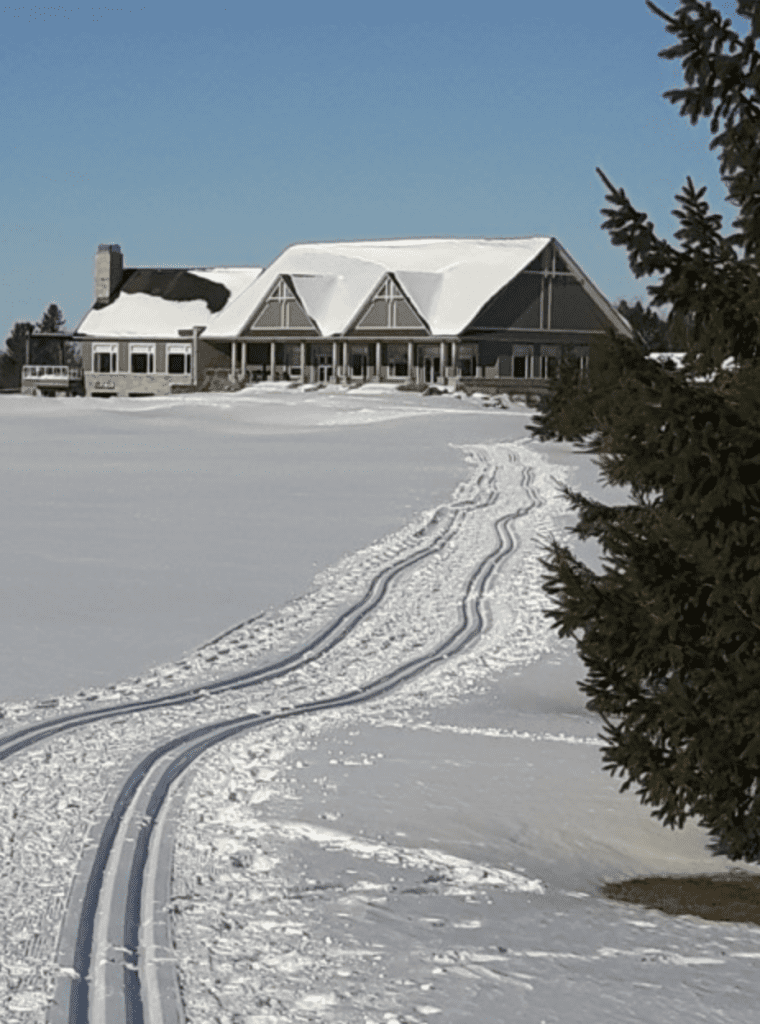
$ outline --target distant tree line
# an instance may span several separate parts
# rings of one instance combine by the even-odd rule
[[[690,330],[693,334],[693,324],[690,317],[681,310],[675,308],[665,320],[650,306],[645,308],[639,299],[633,305],[621,299],[614,307],[627,319],[646,352],[686,352],[690,342]]]
[[[65,318],[58,304],[51,303],[44,312],[41,319],[37,323],[25,322],[16,322],[5,342],[5,350],[0,353],[0,390],[19,388],[21,383],[21,371],[28,358],[29,363],[36,365],[56,364],[61,365],[79,365],[79,347],[64,336]],[[60,339],[40,337],[36,335],[60,334]]]

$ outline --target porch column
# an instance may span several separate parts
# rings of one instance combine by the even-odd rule
[[[452,375],[455,379],[459,376],[458,357],[458,342],[454,339],[451,344],[451,359]]]
[[[382,344],[378,340],[375,345],[375,375],[377,380],[381,381],[381,366]]]
[[[270,378],[273,382],[275,380],[276,370],[276,344],[273,340],[270,344]]]
[[[446,371],[446,363],[447,345],[445,341],[440,341],[440,352],[439,356],[440,372],[441,377],[444,384],[446,383],[447,376]]]
[[[408,378],[410,383],[416,383],[415,368],[415,351],[413,342],[409,340],[407,348]]]
[[[300,343],[300,354],[301,376],[301,383],[307,383],[306,364],[306,343],[302,340]]]
[[[342,349],[342,373],[344,380],[348,380],[348,362],[349,356],[348,352],[349,348],[348,342],[343,342]]]
[[[232,340],[231,345],[231,353],[230,378],[233,382],[235,380],[236,370],[236,342]]]
[[[194,389],[198,384],[198,338],[200,330],[199,326],[194,326],[192,330],[191,368],[192,378],[191,382]]]
[[[332,358],[331,379],[337,382],[339,373],[338,358],[339,349],[337,340],[332,342]]]

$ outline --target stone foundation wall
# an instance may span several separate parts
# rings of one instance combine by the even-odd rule
[[[176,386],[188,385],[190,381],[189,375],[166,374],[140,374],[124,373],[112,374],[85,372],[85,391],[88,396],[93,394],[102,395],[107,394],[123,397],[131,395],[168,395],[173,393]]]

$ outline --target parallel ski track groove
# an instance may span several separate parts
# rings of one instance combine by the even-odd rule
[[[91,874],[80,920],[74,966],[78,978],[73,982],[69,1007],[69,1024],[107,1024],[100,1021],[90,1021],[87,978],[92,956],[92,942],[99,889],[115,835],[141,781],[160,758],[177,747],[185,747],[155,782],[132,854],[123,927],[123,986],[127,1021],[131,1024],[145,1024],[139,970],[139,936],[145,871],[151,836],[171,785],[198,757],[212,746],[248,730],[298,716],[362,703],[382,695],[426,669],[462,651],[482,632],[484,624],[481,603],[486,586],[501,561],[514,552],[515,544],[508,525],[543,503],[532,486],[533,470],[524,466],[521,484],[530,501],[529,505],[500,517],[494,524],[498,540],[496,547],[482,560],[470,577],[459,610],[460,621],[454,631],[432,650],[413,659],[359,688],[331,697],[272,712],[262,712],[204,726],[177,737],[152,751],[132,773],[125,783],[103,832]]]
[[[206,724],[177,736],[151,751],[125,781],[102,831],[89,876],[78,924],[69,1001],[68,1024],[107,1024],[90,1019],[89,982],[98,899],[106,867],[118,831],[145,776],[161,758],[178,748],[183,748],[153,784],[146,811],[132,853],[123,926],[123,983],[126,1017],[129,1024],[145,1024],[138,966],[139,935],[145,872],[151,836],[172,783],[207,749],[247,730],[306,714],[358,704],[376,698],[470,645],[483,632],[484,622],[481,606],[485,588],[500,563],[516,549],[508,525],[544,503],[533,487],[533,470],[523,466],[521,485],[530,503],[494,521],[498,545],[484,557],[469,578],[459,605],[459,624],[439,645],[360,687],[329,698]],[[475,497],[442,506],[424,528],[427,532],[443,518],[444,526],[428,546],[401,559],[375,576],[361,598],[304,646],[271,665],[194,688],[136,702],[76,713],[30,726],[0,740],[0,760],[63,731],[111,717],[188,703],[210,694],[245,688],[275,679],[324,655],[345,638],[384,598],[393,579],[443,548],[459,527],[466,513],[491,506],[497,501],[496,466],[485,466],[474,484],[479,489]],[[516,463],[517,457],[510,453],[508,459]],[[472,453],[483,460],[476,448]]]
[[[424,529],[428,530],[438,517],[448,520],[442,532],[438,534],[430,545],[409,555],[383,570],[372,579],[363,596],[306,645],[297,649],[273,664],[211,683],[153,698],[76,713],[44,721],[17,731],[0,739],[0,762],[36,743],[73,728],[110,718],[160,708],[173,707],[204,699],[208,695],[249,688],[277,678],[297,667],[308,665],[341,642],[362,618],[380,604],[393,580],[408,569],[442,549],[456,531],[460,518],[469,511],[494,504],[496,494],[493,488],[493,473],[484,471],[475,483],[478,488],[490,485],[485,498],[454,502],[438,510]]]

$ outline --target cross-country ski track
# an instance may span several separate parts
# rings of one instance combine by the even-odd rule
[[[0,739],[0,761],[58,734],[107,719],[200,702],[217,695],[246,691],[296,674],[303,680],[348,646],[380,616],[392,610],[402,585],[420,588],[415,576],[437,556],[445,557],[469,529],[480,530],[480,552],[458,579],[452,572],[450,584],[458,589],[447,601],[457,617],[442,634],[425,638],[423,650],[383,650],[384,671],[377,671],[359,685],[348,685],[338,674],[330,680],[331,693],[300,702],[289,699],[286,690],[273,706],[252,713],[219,718],[178,734],[144,754],[115,789],[106,812],[91,832],[71,891],[58,945],[59,983],[47,1016],[50,1024],[171,1024],[184,1020],[171,957],[170,926],[165,913],[170,872],[160,854],[167,846],[169,797],[184,772],[209,748],[241,733],[289,719],[370,701],[475,646],[487,627],[488,590],[498,569],[505,567],[520,545],[511,525],[546,503],[534,484],[534,469],[523,461],[520,444],[471,447],[469,457],[477,465],[471,481],[428,519],[404,554],[376,573],[358,600],[307,641],[274,662],[203,685],[142,700],[82,711],[32,724]],[[509,502],[506,508],[499,478],[509,477]],[[442,586],[440,570],[431,577],[436,587]],[[486,525],[491,541],[484,544]]]

